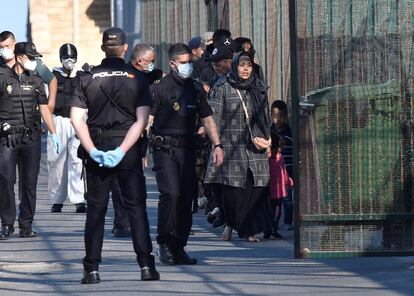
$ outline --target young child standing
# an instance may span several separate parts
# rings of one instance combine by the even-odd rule
[[[279,147],[272,147],[269,159],[270,185],[270,197],[272,212],[274,219],[274,223],[272,231],[271,236],[278,239],[282,238],[278,231],[279,227],[279,223],[281,216],[281,210],[282,204],[288,195],[288,188],[291,188],[293,185],[293,180],[289,176],[287,172],[284,159],[281,153],[282,140],[277,138],[274,140],[279,142]],[[273,138],[272,140],[272,146],[273,144]]]
[[[287,108],[286,104],[280,100],[273,101],[271,108],[271,112],[273,123],[271,127],[272,146],[269,158],[270,182],[270,196],[272,207],[272,211],[274,214],[274,225],[271,234],[274,238],[282,238],[278,231],[282,205],[284,205],[284,219],[286,230],[292,230],[292,224],[293,209],[292,204],[292,193],[293,181],[290,177],[292,174],[292,141],[290,128],[288,123]],[[271,237],[268,233],[267,237]]]

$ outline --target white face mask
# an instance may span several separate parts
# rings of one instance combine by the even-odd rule
[[[76,61],[76,59],[72,58],[62,59],[62,64],[64,68],[70,71],[74,68]]]
[[[37,65],[37,64],[36,60],[31,60],[27,59],[23,64],[23,66],[26,70],[30,71],[34,71]]]
[[[14,56],[14,51],[12,49],[8,48],[0,48],[0,53],[1,57],[5,60],[9,60],[13,58]]]
[[[187,63],[185,64],[179,64],[177,65],[178,69],[178,75],[183,79],[187,79],[191,76],[193,69],[193,64],[191,63]]]
[[[146,70],[144,66],[144,71],[147,72],[152,72],[154,70],[155,66],[155,64],[153,63],[151,63],[147,65]]]

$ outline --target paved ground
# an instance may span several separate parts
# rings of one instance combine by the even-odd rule
[[[83,230],[85,215],[74,213],[74,206],[68,204],[64,206],[62,214],[51,214],[49,201],[47,195],[47,170],[43,156],[38,189],[38,204],[34,228],[40,234],[38,238],[26,239],[18,238],[15,233],[10,240],[0,242],[0,296],[25,295],[185,295],[375,295],[414,295],[414,257],[364,258],[313,260],[293,260],[292,232],[281,232],[287,239],[280,241],[267,241],[256,244],[238,240],[224,242],[219,239],[221,230],[212,229],[205,221],[205,216],[197,214],[194,218],[194,229],[196,234],[190,238],[188,251],[199,259],[199,264],[195,266],[164,266],[157,263],[157,267],[161,274],[161,281],[153,282],[141,282],[131,243],[128,239],[114,239],[110,233],[113,214],[112,207],[108,210],[103,256],[103,262],[100,267],[102,283],[95,285],[80,285],[82,270],[81,259],[84,255],[83,246]],[[154,178],[149,171],[147,179],[149,195],[148,205],[152,236],[154,240],[156,221],[157,192]]]

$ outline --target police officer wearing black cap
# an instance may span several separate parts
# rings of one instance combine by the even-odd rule
[[[44,87],[42,79],[33,72],[36,67],[36,58],[41,56],[31,42],[21,42],[15,44],[14,54],[15,62],[11,69],[5,64],[0,68],[0,186],[3,191],[0,195],[0,213],[2,224],[0,239],[4,240],[9,238],[14,231],[14,223],[16,216],[14,185],[16,181],[16,164],[19,168],[22,187],[18,221],[20,237],[34,237],[38,235],[31,229],[36,205],[36,189],[41,157],[40,126],[40,116],[52,135],[51,139],[57,152],[61,146],[59,138],[56,134]]]
[[[171,46],[168,51],[171,72],[156,82],[151,86],[154,102],[152,113],[154,117],[151,129],[151,144],[153,148],[153,158],[158,188],[160,194],[158,208],[157,242],[159,245],[160,261],[166,265],[183,264],[196,264],[197,260],[188,256],[184,249],[187,243],[192,224],[192,214],[191,207],[193,198],[197,191],[197,184],[195,172],[196,151],[195,140],[197,113],[200,118],[214,146],[213,151],[213,160],[217,166],[221,165],[223,158],[223,153],[216,125],[212,117],[213,112],[206,100],[206,94],[199,83],[190,78],[192,70],[191,52],[187,45],[178,43]]]
[[[151,98],[145,77],[140,75],[124,62],[123,58],[128,48],[125,34],[120,28],[111,28],[103,32],[103,43],[101,47],[106,56],[100,65],[81,75],[79,79],[71,105],[71,120],[85,152],[87,187],[86,199],[88,204],[85,231],[85,241],[86,255],[83,260],[84,270],[84,276],[81,283],[86,284],[100,283],[98,269],[101,259],[105,219],[111,184],[114,179],[118,181],[127,210],[130,222],[132,239],[138,262],[141,268],[141,280],[159,280],[159,275],[155,268],[154,258],[151,254],[152,246],[146,209],[146,186],[142,168],[142,163],[138,153],[137,141],[141,135],[148,121],[151,103]]]

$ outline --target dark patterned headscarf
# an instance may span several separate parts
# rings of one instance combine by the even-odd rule
[[[232,63],[232,70],[227,75],[227,80],[230,84],[233,87],[240,90],[246,90],[250,95],[252,101],[253,111],[251,122],[253,133],[257,132],[258,134],[251,135],[252,137],[259,136],[268,139],[270,135],[269,128],[271,124],[269,107],[267,97],[267,86],[261,81],[257,77],[253,70],[251,76],[246,80],[239,77],[238,68],[240,58],[249,58],[253,65],[253,61],[249,53],[245,52],[239,52],[233,56]]]

